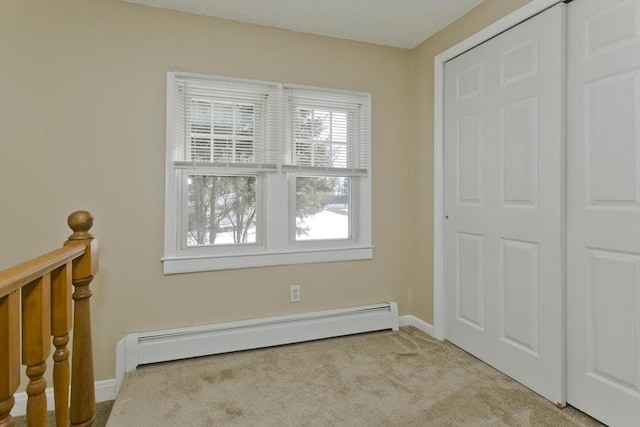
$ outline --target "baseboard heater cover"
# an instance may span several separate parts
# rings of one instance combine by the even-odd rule
[[[119,389],[126,372],[134,371],[138,366],[148,364],[223,353],[281,345],[320,339],[389,329],[397,331],[399,327],[398,309],[395,301],[380,304],[248,320],[149,332],[129,334],[118,343],[116,350],[116,394]]]

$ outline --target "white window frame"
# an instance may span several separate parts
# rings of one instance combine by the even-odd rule
[[[273,86],[273,82],[226,78],[189,73],[169,72],[167,79],[166,165],[165,176],[165,216],[163,270],[165,274],[171,274],[294,264],[363,260],[373,258],[373,248],[371,244],[371,163],[369,154],[366,175],[351,177],[351,202],[350,207],[351,239],[295,241],[295,228],[290,226],[295,220],[295,178],[298,173],[302,176],[309,176],[309,172],[282,170],[282,156],[275,172],[259,172],[256,187],[256,200],[262,216],[259,220],[258,233],[262,232],[255,244],[214,245],[182,249],[181,216],[178,210],[183,208],[180,198],[183,191],[179,186],[184,185],[174,164],[174,150],[176,142],[176,124],[175,119],[176,103],[173,95],[176,76],[200,79],[213,79],[218,81],[262,83]],[[217,169],[195,168],[183,169],[182,173],[224,175],[257,175],[240,168]],[[286,122],[283,118],[283,103],[279,101],[279,144],[283,154],[287,149],[284,136]],[[370,95],[357,92],[296,86],[330,93],[335,96],[340,94],[366,96],[368,114],[370,114]],[[279,97],[284,92],[283,85],[279,85]],[[371,141],[369,136],[368,147],[370,153]],[[325,176],[319,171],[317,176]]]

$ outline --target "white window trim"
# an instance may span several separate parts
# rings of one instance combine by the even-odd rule
[[[295,264],[351,261],[373,259],[373,246],[340,249],[310,250],[304,251],[300,250],[285,252],[268,252],[240,255],[228,255],[193,257],[163,257],[164,269],[164,274],[171,274],[249,268]]]
[[[262,199],[263,227],[269,236],[255,244],[240,245],[236,247],[212,248],[210,253],[195,251],[183,251],[178,248],[181,238],[177,210],[179,199],[178,182],[173,162],[175,126],[174,112],[175,108],[173,97],[167,96],[165,196],[165,224],[163,270],[164,274],[173,274],[308,263],[316,263],[367,260],[373,258],[373,247],[371,243],[371,162],[369,153],[368,176],[358,176],[357,206],[351,206],[352,238],[341,240],[315,240],[294,242],[290,237],[290,214],[296,215],[289,208],[288,181],[295,172],[264,173],[261,178],[262,182]],[[168,73],[167,84],[167,94],[174,90],[174,76],[211,77],[190,73]],[[345,93],[350,92],[323,88],[326,92]],[[247,81],[229,78],[228,81]],[[370,95],[368,98],[370,115]]]

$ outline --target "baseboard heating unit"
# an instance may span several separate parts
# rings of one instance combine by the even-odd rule
[[[397,331],[399,327],[398,309],[395,302],[289,315],[214,324],[158,331],[129,334],[118,343],[116,350],[116,394],[119,389],[126,372],[135,371],[138,366],[153,363],[267,347],[313,340],[389,329]]]

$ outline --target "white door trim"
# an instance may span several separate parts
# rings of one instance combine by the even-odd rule
[[[445,339],[445,312],[444,289],[444,64],[449,60],[486,41],[537,14],[563,1],[561,0],[532,0],[524,6],[438,55],[434,59],[434,253],[433,286],[434,315],[433,324],[433,336],[441,340]]]

